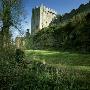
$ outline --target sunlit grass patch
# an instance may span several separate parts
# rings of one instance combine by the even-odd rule
[[[43,61],[43,59],[46,63],[51,64],[60,64],[65,65],[80,66],[90,66],[90,54],[80,54],[76,53],[64,52],[51,51],[39,50],[27,50],[25,51],[26,55],[26,58],[29,59]]]
[[[49,51],[39,50],[26,50],[25,52],[27,61],[31,61],[30,60],[35,63],[36,63],[34,68],[37,68],[35,69],[35,73],[37,72],[40,83],[41,81],[40,85],[41,84],[44,82],[46,83],[45,86],[47,83],[52,85],[52,86],[56,85],[55,88],[57,85],[57,88],[59,87],[60,89],[54,89],[57,90],[77,90],[81,89],[80,90],[84,89],[87,90],[89,89],[90,79],[90,54],[82,54],[66,52]]]

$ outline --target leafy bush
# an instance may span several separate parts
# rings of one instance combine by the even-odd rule
[[[42,62],[32,61],[24,61],[21,63],[16,63],[16,62],[12,60],[11,62],[1,61],[0,64],[0,89],[3,90],[73,90],[84,89],[89,90],[89,85],[90,83],[88,79],[90,79],[89,76],[90,73],[86,71],[86,72],[79,70],[74,69],[66,67],[55,67],[51,65],[43,64]]]

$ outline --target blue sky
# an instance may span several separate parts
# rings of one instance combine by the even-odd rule
[[[25,9],[24,10],[25,16],[26,18],[25,22],[22,22],[24,26],[23,25],[24,29],[24,30],[29,29],[30,29],[31,32],[31,22],[32,8],[34,8],[36,6],[40,6],[42,4],[46,6],[55,10],[58,14],[62,14],[70,12],[72,9],[75,9],[79,7],[81,3],[82,4],[87,4],[85,3],[89,2],[89,0],[23,0],[23,4]]]

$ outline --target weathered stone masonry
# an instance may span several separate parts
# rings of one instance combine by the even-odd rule
[[[56,17],[57,13],[53,10],[42,5],[40,7],[36,7],[32,9],[32,14],[31,27],[31,34],[35,34],[36,33],[43,28],[48,27],[52,20]]]

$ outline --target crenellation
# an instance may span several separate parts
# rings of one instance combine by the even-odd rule
[[[31,33],[34,34],[36,33],[43,28],[50,26],[49,25],[56,16],[57,12],[56,14],[55,10],[51,9],[47,7],[42,4],[40,7],[35,7],[33,10],[34,13],[32,13],[31,28]]]

